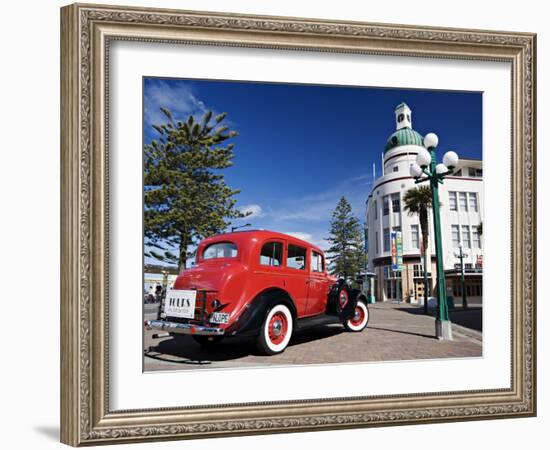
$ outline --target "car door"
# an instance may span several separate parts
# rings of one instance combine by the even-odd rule
[[[303,317],[306,313],[306,307],[308,299],[308,289],[307,248],[291,242],[287,242],[285,254],[285,282],[287,290],[293,299],[297,307],[298,317]]]
[[[308,298],[306,312],[308,316],[321,314],[326,311],[326,302],[328,297],[324,255],[316,250],[310,249],[308,279]]]

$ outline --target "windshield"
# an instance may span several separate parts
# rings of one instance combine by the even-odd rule
[[[208,245],[203,252],[202,259],[207,260],[221,258],[234,258],[238,256],[237,247],[234,243],[228,242],[221,242]]]

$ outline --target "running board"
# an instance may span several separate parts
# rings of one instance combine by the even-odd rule
[[[321,325],[332,324],[342,324],[338,316],[322,314],[320,315],[298,319],[296,328],[299,330],[307,328]]]

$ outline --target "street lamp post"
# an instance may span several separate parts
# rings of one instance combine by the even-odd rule
[[[461,275],[462,297],[462,306],[465,310],[468,307],[465,286],[465,277],[464,258],[468,257],[468,254],[467,254],[463,252],[463,246],[461,241],[459,244],[459,254],[455,253],[455,257],[460,259],[461,271]]]
[[[427,150],[421,149],[417,156],[416,163],[411,165],[410,170],[411,175],[415,180],[415,185],[429,180],[432,196],[432,203],[434,230],[435,246],[437,262],[436,266],[437,270],[437,286],[438,308],[436,323],[436,338],[446,340],[452,340],[452,330],[446,298],[446,287],[444,271],[441,229],[440,206],[438,189],[446,175],[451,174],[458,161],[457,153],[450,151],[443,156],[443,163],[436,164],[436,160],[435,149],[438,143],[438,137],[433,133],[428,133],[424,139],[424,146]]]
[[[252,225],[249,223],[245,224],[244,225],[231,227],[231,232],[233,232],[239,229],[247,227],[249,227]]]

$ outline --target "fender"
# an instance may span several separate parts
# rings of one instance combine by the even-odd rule
[[[230,327],[228,327],[225,334],[228,336],[243,335],[257,335],[260,330],[268,311],[277,304],[283,304],[288,307],[295,323],[297,319],[297,310],[294,302],[287,292],[280,288],[268,288],[259,294],[250,302],[246,306],[244,310]]]
[[[330,298],[327,307],[327,313],[337,314],[343,322],[350,319],[354,316],[356,306],[362,292],[358,289],[351,288],[344,279],[340,279],[331,287]],[[348,290],[349,298],[347,303],[342,310],[339,305],[339,295],[342,289]]]

